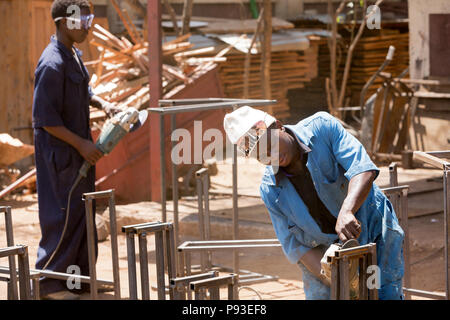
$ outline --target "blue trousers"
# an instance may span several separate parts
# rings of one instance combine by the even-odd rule
[[[64,143],[55,141],[52,145],[47,144],[45,139],[41,139],[39,130],[35,136],[35,156],[37,172],[37,187],[40,225],[42,234],[37,253],[36,269],[42,269],[55,250],[63,231],[67,210],[67,204],[68,194],[82,164],[83,160],[76,150]],[[82,180],[72,194],[68,225],[61,246],[46,269],[48,270],[66,273],[69,266],[75,266],[79,268],[81,275],[89,275],[88,252],[86,230],[86,224],[85,205],[81,198],[83,193],[95,191],[95,167],[89,171],[88,177]],[[68,289],[66,281],[57,280],[42,276],[40,280],[40,291],[41,295]],[[95,250],[97,256],[97,236],[95,231]],[[94,205],[94,226],[95,224],[95,203]],[[88,288],[82,285],[82,291]]]

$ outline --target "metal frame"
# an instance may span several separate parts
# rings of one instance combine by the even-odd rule
[[[218,250],[231,250],[236,251],[239,249],[260,248],[273,247],[282,247],[278,239],[256,239],[252,240],[231,240],[195,241],[187,241],[177,247],[184,264],[182,270],[182,274],[183,276],[185,271],[187,276],[191,276],[192,272],[191,257],[191,252],[199,252],[201,253],[205,251],[210,252]],[[246,285],[254,283],[258,283],[268,281],[278,280],[278,277],[265,275],[245,270],[237,270],[245,275],[241,275],[234,273],[238,277],[236,281],[238,285]],[[232,269],[217,265],[212,265],[211,269],[218,268],[223,271],[235,271]],[[235,299],[239,299],[238,292],[238,287],[237,285],[233,287],[235,291],[233,295]]]
[[[173,292],[173,300],[186,300],[186,291],[188,294],[188,299],[191,300],[192,298],[192,294],[190,290],[190,283],[194,281],[206,279],[216,277],[219,275],[219,271],[208,271],[210,272],[183,277],[173,278],[169,280],[170,284],[170,288]]]
[[[376,248],[376,244],[373,243],[346,249],[337,250],[334,257],[327,257],[327,262],[331,264],[331,300],[350,300],[350,287],[349,270],[350,260],[358,260],[359,267],[359,300],[378,300],[378,294],[377,289],[369,289],[367,286],[367,267],[371,265],[377,265]]]
[[[207,168],[203,168],[195,172],[196,177],[196,181],[198,204],[198,208],[199,230],[200,240],[204,241],[211,239],[210,234],[210,222],[209,199],[209,176]],[[201,251],[201,269],[204,273],[206,269],[210,269],[212,265],[212,256],[210,251],[205,252]]]
[[[220,300],[220,292],[219,288],[224,286],[228,286],[228,300],[234,300],[238,298],[234,295],[237,290],[238,274],[228,274],[230,275],[221,276],[195,281],[190,283],[190,289],[194,291],[195,295],[195,300],[205,300],[205,295],[201,292],[205,289],[208,289],[210,296],[210,300]]]
[[[139,242],[139,252],[142,298],[144,300],[150,300],[150,285],[148,265],[147,240],[147,234],[155,233],[155,242],[156,264],[157,280],[158,300],[166,300],[165,291],[165,272],[164,274],[165,261],[164,248],[166,249],[167,269],[169,280],[176,277],[176,261],[174,239],[173,224],[165,222],[153,222],[147,223],[132,225],[122,227],[122,232],[126,233],[127,245],[127,251],[130,299],[134,300],[138,300],[137,287],[136,256],[135,249],[135,234],[138,238]],[[174,292],[171,288],[169,291],[170,299],[174,298]]]
[[[437,294],[432,292],[414,289],[408,287],[404,287],[403,290],[408,294],[429,298],[443,300],[449,300],[450,294],[449,272],[448,270],[449,266],[448,255],[448,218],[450,203],[450,193],[449,191],[450,187],[449,183],[450,179],[450,162],[446,161],[440,158],[450,158],[450,150],[443,151],[435,151],[431,152],[415,151],[413,153],[413,160],[426,163],[436,168],[443,170],[443,177],[444,225],[444,259],[445,269],[444,271],[446,284],[445,287],[445,295]],[[407,218],[403,223],[407,225]],[[408,229],[406,228],[405,235]],[[393,172],[392,175],[397,174]]]
[[[9,261],[14,260],[14,256],[17,255],[18,257],[18,275],[20,295],[20,300],[31,300],[30,275],[28,253],[28,247],[24,245],[16,245],[0,249],[0,258],[7,257],[9,258]],[[9,265],[10,279],[10,284],[12,288],[12,300],[19,300],[17,285],[16,276],[16,271],[15,264],[13,268],[13,266]]]
[[[117,229],[115,208],[114,191],[113,189],[110,190],[87,193],[83,193],[82,200],[85,201],[86,215],[86,224],[88,248],[89,272],[90,276],[89,278],[91,299],[96,300],[98,297],[98,284],[96,270],[95,236],[95,230],[93,208],[93,200],[108,198],[109,200],[108,204],[110,219],[110,233],[112,257],[113,281],[115,299],[120,300],[120,275],[118,253]]]
[[[274,104],[276,100],[239,99],[217,98],[206,98],[204,99],[186,99],[164,100],[159,100],[159,108],[149,108],[147,111],[159,114],[160,132],[160,157],[161,191],[162,221],[167,222],[166,203],[165,148],[165,134],[164,115],[171,115],[171,127],[172,133],[176,128],[176,114],[185,112],[206,111],[222,109],[235,108],[246,105],[251,106],[262,106]],[[233,147],[233,162],[232,166],[233,176],[233,240],[238,239],[238,229],[237,174],[237,148],[235,144]],[[177,247],[180,242],[179,234],[178,195],[178,188],[177,179],[176,166],[172,161],[172,173],[174,214],[173,218],[174,222],[175,242]],[[234,273],[239,274],[239,256],[236,250],[233,257],[233,263]],[[178,264],[176,268],[179,274],[181,271],[181,264]],[[182,260],[181,256],[178,261]]]
[[[15,257],[13,256],[8,256],[9,263],[9,267],[0,267],[0,274],[9,274],[9,277],[0,279],[1,280],[8,281],[8,299],[10,298],[17,297],[17,285],[14,286],[12,283],[17,281],[17,273]],[[11,206],[0,206],[0,213],[4,213],[5,217],[5,222],[6,236],[7,246],[10,247],[14,246],[12,215]],[[37,271],[33,271],[29,274],[33,285],[33,296],[34,300],[40,300],[39,283],[39,274]],[[16,278],[16,281],[11,280]]]

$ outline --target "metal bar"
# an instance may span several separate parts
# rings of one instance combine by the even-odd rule
[[[30,279],[29,261],[28,256],[28,246],[22,246],[22,250],[18,255],[19,281],[20,295],[20,300],[31,300]]]
[[[190,252],[184,252],[186,264],[186,274],[187,276],[191,276],[191,256]],[[190,287],[189,286],[187,292],[188,300],[192,300],[192,293],[190,289]]]
[[[367,258],[368,257],[364,256],[359,258],[359,300],[367,300],[367,285],[366,287],[367,281],[367,265],[366,260]]]
[[[450,164],[444,166],[443,180],[444,198],[444,251],[445,269],[446,291],[446,299],[449,300],[450,296],[449,288],[450,286],[449,280],[448,261],[448,218],[450,201],[449,186],[449,176],[448,178],[450,168]]]
[[[205,225],[205,236],[206,240],[210,240],[211,239],[210,226],[210,218],[209,197],[209,175],[205,175],[203,178],[204,203],[204,209],[205,217],[204,221]],[[211,251],[207,251],[207,267],[211,269],[212,263],[212,255]]]
[[[169,114],[186,112],[205,111],[220,109],[237,107],[246,105],[251,106],[260,106],[274,104],[278,101],[275,100],[241,100],[237,101],[223,102],[203,104],[183,105],[167,107],[151,108],[146,109],[151,112],[162,114]]]
[[[368,258],[370,265],[377,265],[376,246],[375,244],[372,244],[370,249],[370,253],[368,254]],[[375,288],[369,290],[369,299],[372,300],[378,300],[378,290]]]
[[[339,294],[340,296],[340,300],[349,300],[350,298],[349,277],[349,263],[348,258],[349,257],[345,256],[339,262],[339,266],[340,290]]]
[[[162,218],[163,222],[167,222],[166,203],[166,190],[165,171],[166,167],[165,154],[165,133],[164,118],[164,114],[160,114],[160,168],[161,190],[161,194]]]
[[[11,206],[7,206],[3,207],[0,207],[0,212],[4,212],[5,216],[5,222],[6,236],[7,246],[9,247],[14,246],[13,229],[12,217],[11,210]],[[10,276],[13,281],[8,282],[8,287],[11,291],[11,294],[14,299],[18,299],[17,276],[16,269],[15,256],[8,256],[10,271]]]
[[[191,282],[190,285],[191,290],[197,290],[201,288],[203,288],[218,287],[227,285],[232,284],[235,277],[235,275],[231,274],[227,275],[210,278]]]
[[[199,231],[200,239],[204,241],[205,239],[204,228],[205,228],[204,224],[203,207],[203,195],[202,180],[197,175],[196,180],[196,184],[198,204],[198,209]],[[200,259],[201,271],[205,273],[206,267],[206,260],[205,262],[206,257],[204,252],[202,251],[200,254]]]
[[[131,233],[135,234],[136,233],[134,229],[138,227],[151,226],[151,225],[160,224],[160,222],[152,222],[148,223],[144,223],[136,224],[132,225],[122,226],[122,232],[127,233]]]
[[[394,162],[389,165],[389,167],[390,187],[394,187],[398,186],[398,180],[397,167],[397,163]],[[394,195],[391,199],[391,201],[397,215],[400,213],[399,206],[398,195]]]
[[[168,279],[170,280],[176,277],[177,269],[175,246],[174,235],[174,227],[172,226],[165,231],[166,254],[167,258]],[[172,301],[174,298],[174,290],[171,289],[169,292],[169,297]]]
[[[408,211],[407,190],[404,190],[401,195],[400,199],[401,213],[401,226],[404,232],[404,249],[403,251],[405,268],[404,269],[404,286],[408,288],[411,287],[411,277],[410,254],[410,247],[409,230]],[[405,296],[406,299],[409,299],[410,297],[408,293],[406,293]]]
[[[179,250],[184,251],[193,251],[212,250],[224,250],[229,249],[233,250],[240,249],[261,248],[270,247],[281,247],[281,244],[256,244],[254,245],[232,245],[212,246],[203,246],[187,247],[180,249],[179,247]]]
[[[34,278],[32,279],[33,291],[33,300],[40,300],[40,289],[39,278]]]
[[[444,294],[440,294],[427,291],[420,290],[408,288],[403,288],[403,291],[407,292],[411,295],[424,297],[434,299],[443,300],[447,300],[446,295]]]
[[[127,252],[128,268],[129,295],[131,300],[137,300],[137,278],[136,263],[135,244],[134,233],[126,233]]]
[[[110,226],[111,243],[112,259],[114,286],[115,299],[120,301],[121,296],[120,283],[120,279],[119,256],[118,249],[117,228],[116,217],[114,192],[112,192],[109,199]]]
[[[257,244],[280,244],[279,240],[277,239],[248,239],[243,240],[217,240],[195,241],[186,241],[177,248],[182,249],[188,246],[203,245],[225,245],[232,244],[236,245]]]
[[[180,243],[179,232],[179,211],[178,200],[179,196],[178,189],[178,179],[175,161],[171,161],[172,165],[172,186],[173,208],[174,234],[175,248]],[[171,132],[173,133],[176,129],[176,114],[171,114]],[[174,256],[174,261],[176,264],[176,269],[178,274],[181,274],[181,267],[179,263],[176,263],[179,259],[175,259],[175,255]],[[172,141],[172,151],[176,145],[176,141]],[[179,253],[174,253],[175,254]]]
[[[146,233],[142,233],[140,234],[139,235],[139,247],[140,269],[141,281],[142,299],[145,300],[150,300],[150,291],[149,280],[148,265],[147,242]]]
[[[247,101],[256,102],[260,101],[264,103],[268,101],[267,99],[248,99],[226,98],[190,98],[184,99],[160,99],[159,101],[159,105],[160,107],[169,106],[181,106],[195,104],[208,104],[222,102],[226,102],[233,103]]]
[[[213,287],[209,289],[210,296],[210,300],[220,300],[220,292],[219,287]]]
[[[84,193],[82,199],[85,201],[86,219],[87,238],[88,252],[89,267],[90,285],[91,300],[96,300],[98,296],[98,291],[96,275],[96,263],[95,250],[95,246],[94,231],[95,233],[93,222],[94,219],[92,209],[92,198],[87,194],[86,198]]]
[[[238,190],[237,167],[237,145],[233,144],[232,166],[233,196],[233,214],[232,218],[233,228],[233,235],[232,233],[233,240],[237,240],[239,237],[239,229],[238,206]],[[233,255],[233,268],[234,268],[233,272],[239,277],[239,271],[240,267],[239,262],[239,254],[238,250],[234,250]],[[237,299],[239,299],[239,293],[237,287],[234,288],[233,296]]]
[[[158,300],[165,300],[165,284],[164,261],[164,250],[163,231],[159,231],[155,233],[155,246],[156,262],[157,284],[158,296]]]
[[[445,165],[450,165],[450,163],[441,159],[437,157],[421,151],[414,151],[413,154],[413,159],[415,160],[419,160],[437,168],[442,169],[443,169]]]
[[[145,232],[146,233],[153,233],[165,230],[170,226],[173,224],[169,222],[166,222],[162,223],[160,222],[158,223],[140,226],[137,226],[133,228],[133,231],[138,234]]]
[[[384,192],[386,195],[398,193],[402,191],[402,190],[409,189],[409,185],[400,185],[402,186],[391,187],[381,188],[380,190]]]
[[[170,286],[174,291],[174,295],[176,300],[184,300],[186,296],[186,286],[189,286],[189,283],[194,281],[215,277],[218,275],[218,271],[211,271],[207,273],[206,273],[189,276],[185,277],[170,279]],[[187,288],[188,292],[191,289]]]
[[[111,190],[99,191],[87,193],[83,193],[82,198],[84,200],[91,200],[95,199],[108,198],[114,195],[114,190],[110,189]]]

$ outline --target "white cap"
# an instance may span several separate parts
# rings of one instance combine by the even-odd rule
[[[277,120],[267,113],[263,111],[246,106],[243,106],[224,116],[224,128],[227,135],[230,140],[233,144],[237,144],[238,140],[248,132],[254,125],[260,121],[264,121],[267,128]]]

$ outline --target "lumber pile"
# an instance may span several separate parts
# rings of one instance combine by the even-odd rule
[[[94,38],[89,42],[101,52],[98,60],[86,62],[86,65],[93,67],[95,71],[91,78],[90,84],[94,93],[103,99],[115,104],[122,109],[133,107],[140,109],[148,105],[150,99],[148,77],[149,66],[148,49],[148,42],[144,41],[137,30],[131,40],[122,36],[121,38],[117,37],[104,28],[96,24],[93,31]],[[193,50],[189,51],[194,45],[188,41],[190,34],[186,34],[163,44],[162,87],[163,98],[167,98],[173,95],[172,90],[179,91],[181,86],[191,83],[195,78],[213,65],[217,61],[224,61],[227,59],[220,56],[221,53],[211,57],[207,56],[196,58],[197,51]],[[91,120],[101,120],[106,116],[103,111],[91,109]],[[210,52],[203,50],[202,54]],[[132,25],[130,20],[127,25]]]
[[[350,72],[349,83],[349,90],[351,90],[351,101],[357,103],[361,91],[364,85],[376,71],[385,59],[389,46],[392,45],[396,48],[393,61],[389,65],[383,72],[391,73],[393,77],[397,76],[409,66],[409,33],[400,33],[396,30],[384,30],[382,35],[376,36],[370,36],[361,38],[355,49],[354,55]],[[368,97],[382,84],[382,79],[378,78],[368,90]]]
[[[0,167],[4,166],[8,166],[34,153],[34,146],[25,144],[18,139],[12,137],[8,134],[4,133],[0,135]]]
[[[290,108],[288,102],[287,93],[289,89],[303,88],[305,83],[316,77],[318,68],[317,61],[317,47],[312,47],[304,51],[286,51],[272,52],[271,57],[271,89],[272,99],[277,100],[277,104],[272,106],[274,116],[282,120],[290,117]],[[219,66],[219,73],[225,96],[231,98],[244,98],[244,84],[245,54],[242,53],[228,54],[225,62],[218,62]],[[249,96],[245,98],[258,99],[262,98],[261,76],[260,74],[261,62],[261,53],[251,55],[249,74]]]

